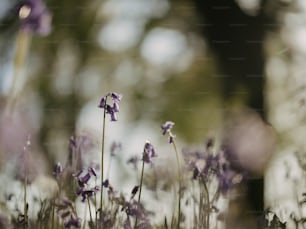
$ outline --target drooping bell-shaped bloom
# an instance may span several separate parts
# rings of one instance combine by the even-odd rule
[[[51,26],[52,16],[50,12],[47,8],[45,4],[42,0],[24,0],[17,4],[16,8],[16,12],[18,15],[20,23],[20,29],[26,31],[36,34],[44,36],[49,34],[51,30]]]
[[[102,97],[98,106],[100,108],[105,109],[106,113],[110,115],[111,121],[117,121],[118,119],[117,114],[119,111],[119,102],[121,101],[122,97],[122,95],[115,92],[110,92],[112,93],[108,93],[106,96]],[[108,105],[107,100],[109,96],[111,98],[113,103]]]

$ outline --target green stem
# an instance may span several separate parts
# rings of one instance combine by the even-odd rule
[[[28,218],[27,213],[28,215],[27,211],[28,213],[27,198],[27,171],[25,171],[24,186],[24,229],[27,229],[28,227]]]
[[[6,115],[10,115],[14,108],[16,101],[16,83],[20,73],[22,69],[25,65],[25,61],[27,54],[31,38],[31,34],[25,31],[19,31],[16,42],[16,51],[14,59],[12,82],[11,86],[8,93],[8,100],[5,107],[5,113]]]
[[[209,229],[210,221],[210,202],[209,193],[206,183],[202,177],[202,181],[204,188],[206,196],[206,206],[207,210],[206,219],[206,229]]]
[[[105,137],[105,133],[106,113],[106,109],[104,109],[103,117],[103,121],[102,136],[102,140],[101,157],[101,184],[100,201],[100,217],[102,216],[103,198],[103,190],[104,174],[104,153]]]
[[[95,191],[94,195],[94,199],[95,213],[95,229],[99,228],[98,227],[97,212],[97,196]],[[95,186],[97,186],[97,179],[95,176]]]
[[[82,229],[85,229],[86,225],[87,212],[85,209],[84,214],[84,220],[83,224]]]
[[[174,140],[173,139],[172,144],[173,146],[175,151],[177,163],[178,171],[179,180],[179,184],[178,201],[178,213],[176,214],[178,214],[177,218],[178,216],[177,229],[181,228],[180,227],[180,223],[181,211],[181,195],[182,189],[181,191],[182,187],[182,179],[180,165],[179,157],[176,145]]]
[[[55,210],[54,199],[52,202],[52,212],[51,225],[51,229],[54,229],[54,222],[55,214]]]
[[[202,189],[200,189],[199,197],[200,199],[199,203],[198,220],[198,224],[200,229],[202,229],[205,224],[206,227],[206,222],[205,207],[205,203],[204,205],[203,200],[205,197],[203,195]],[[204,217],[203,214],[203,208],[204,210]]]
[[[27,195],[27,185],[28,179],[27,174],[28,176],[27,165],[27,160],[28,144],[29,139],[28,139],[26,144],[27,144],[24,149],[24,175],[25,173],[24,182],[24,214],[24,229],[27,229],[28,227],[28,212]]]
[[[142,168],[140,180],[139,190],[138,199],[138,206],[139,208],[140,203],[142,188],[143,181],[144,167],[145,163],[143,159]],[[135,229],[137,228],[137,223],[138,219],[136,214],[136,216],[134,228]]]
[[[93,223],[93,219],[91,210],[91,206],[89,197],[87,197],[88,206],[89,210],[90,218],[90,222]]]

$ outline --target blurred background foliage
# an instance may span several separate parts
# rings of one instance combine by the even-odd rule
[[[45,0],[52,15],[52,32],[47,36],[33,36],[23,71],[15,112],[19,119],[13,122],[0,119],[0,152],[18,152],[27,140],[27,135],[31,132],[33,144],[50,162],[65,161],[67,156],[68,142],[71,135],[78,134],[85,130],[94,133],[99,140],[102,126],[102,113],[97,107],[101,97],[112,91],[123,94],[119,122],[108,127],[109,140],[116,140],[138,145],[139,150],[145,139],[160,134],[159,126],[167,120],[175,122],[175,132],[181,140],[190,144],[202,142],[209,136],[219,134],[224,126],[224,122],[235,112],[250,108],[256,111],[264,119],[268,119],[279,134],[287,133],[301,123],[306,115],[297,113],[304,111],[305,98],[303,87],[297,99],[287,100],[288,96],[303,80],[305,50],[305,18],[306,6],[304,0],[195,0],[191,1],[183,0]],[[0,0],[0,99],[1,111],[5,106],[12,83],[13,67],[19,23],[14,7],[18,1],[14,0]],[[237,151],[243,149],[244,160],[249,162],[260,158],[270,158],[274,136],[253,114],[247,113],[250,119],[241,118],[245,123],[233,122],[227,130],[228,135]],[[255,204],[262,205],[262,195],[263,185],[262,180],[249,189],[255,199]],[[291,131],[291,139],[299,139],[295,133]],[[259,161],[260,176],[264,171]],[[126,174],[120,174],[120,179],[124,181]],[[272,198],[275,193],[274,189],[269,193]],[[257,206],[252,209],[262,209],[263,206]],[[252,167],[255,163],[245,163]],[[241,124],[242,128],[234,131]],[[282,106],[286,100],[287,105]]]
[[[177,123],[177,130],[181,136],[190,141],[204,140],[204,133],[214,128],[220,120],[220,113],[219,84],[218,79],[211,76],[215,70],[214,60],[207,56],[209,52],[204,41],[199,33],[200,28],[193,2],[157,0],[151,1],[130,0],[126,1],[115,0],[105,1],[45,1],[53,15],[52,32],[46,37],[33,36],[26,64],[25,70],[26,84],[18,96],[31,105],[32,111],[38,113],[36,123],[42,148],[53,161],[56,154],[56,141],[62,146],[67,144],[68,137],[75,132],[80,111],[88,103],[93,102],[98,104],[100,97],[110,91],[116,91],[124,94],[124,103],[122,113],[126,113],[126,122],[138,122],[142,120],[155,120],[158,126],[165,120],[172,120]],[[10,12],[16,1],[1,1],[2,14],[1,37],[1,100],[4,105],[10,83],[10,79],[12,72],[12,62],[14,58],[14,42],[18,29],[18,21]],[[100,120],[96,120],[98,129],[100,126]]]
[[[264,82],[264,59],[263,50],[265,33],[276,28],[275,24],[267,24],[276,18],[278,8],[286,1],[279,1],[278,4],[260,0],[220,1],[149,0],[113,0],[95,1],[67,0],[63,1],[49,0],[46,3],[53,16],[51,33],[46,37],[33,36],[26,63],[24,76],[27,81],[19,94],[19,103],[31,111],[34,126],[38,134],[40,146],[52,162],[57,160],[67,143],[69,136],[85,127],[80,124],[80,115],[86,113],[86,119],[94,119],[89,110],[98,109],[92,104],[98,104],[100,98],[111,90],[124,94],[124,102],[121,113],[126,123],[136,123],[147,120],[154,121],[158,126],[166,120],[177,122],[176,131],[187,142],[192,143],[203,141],[211,131],[218,130],[223,126],[223,119],[230,111],[248,106],[256,110],[264,116],[263,88]],[[12,62],[14,58],[15,39],[18,29],[18,22],[11,10],[17,1],[2,0],[0,4],[1,30],[1,63],[0,74],[1,104],[5,104],[12,73]],[[98,131],[101,120],[94,120]],[[275,10],[274,14],[269,11],[272,4]]]

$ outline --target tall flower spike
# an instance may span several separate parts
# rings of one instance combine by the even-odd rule
[[[170,121],[166,121],[161,127],[163,136],[164,134],[165,136],[167,132],[168,134],[168,143],[173,145],[173,146],[175,153],[177,162],[178,176],[179,187],[178,194],[179,192],[178,199],[178,205],[177,222],[177,229],[181,228],[180,227],[181,217],[181,206],[182,188],[182,179],[180,162],[178,153],[177,148],[175,142],[175,135],[172,134],[171,130],[175,124],[174,122]]]
[[[16,6],[16,9],[19,17],[21,30],[29,31],[29,32],[44,36],[49,34],[51,30],[51,23],[52,17],[46,6],[42,0],[24,0]]]

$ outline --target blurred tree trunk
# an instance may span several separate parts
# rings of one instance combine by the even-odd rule
[[[237,4],[235,0],[196,0],[196,5],[203,22],[203,35],[216,57],[219,65],[219,71],[217,75],[220,79],[225,107],[224,116],[227,118],[236,105],[239,100],[241,102],[248,107],[256,111],[264,118],[265,116],[263,92],[264,82],[264,38],[266,31],[265,24],[267,20],[261,10],[255,16],[247,15]],[[257,215],[262,213],[263,209],[263,177],[256,177],[248,180],[248,190],[247,197],[250,208],[248,213]]]

